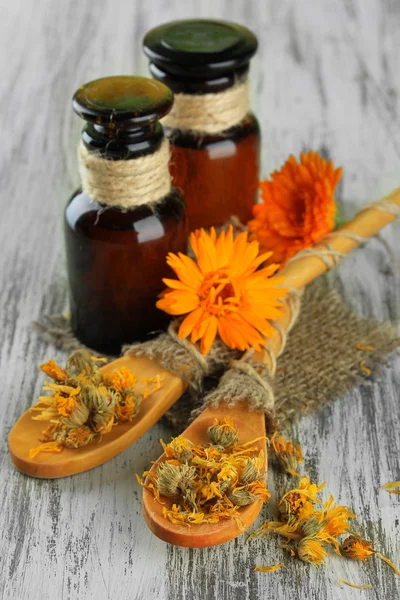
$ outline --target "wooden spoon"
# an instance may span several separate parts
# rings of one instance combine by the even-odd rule
[[[34,458],[29,458],[29,451],[40,444],[39,438],[47,422],[32,419],[32,412],[26,411],[15,424],[9,435],[9,448],[12,460],[17,469],[30,476],[41,478],[59,478],[79,473],[100,465],[112,458],[127,448],[156,423],[183,393],[187,386],[178,376],[164,370],[160,365],[150,359],[131,356],[124,356],[102,367],[101,372],[106,373],[125,366],[131,370],[138,378],[152,378],[164,371],[159,389],[151,394],[142,402],[139,414],[130,422],[120,423],[115,426],[110,433],[105,434],[98,442],[94,441],[87,446],[75,449],[64,448],[60,453],[41,452]],[[138,393],[143,384],[137,383]]]
[[[219,545],[237,537],[255,521],[262,507],[262,501],[257,501],[239,510],[242,527],[240,528],[234,519],[228,519],[212,524],[205,523],[197,525],[177,524],[171,522],[163,516],[163,507],[171,508],[174,501],[162,495],[163,505],[155,499],[152,492],[144,487],[143,492],[143,513],[147,524],[153,533],[162,540],[175,545],[195,548]],[[267,457],[265,421],[265,416],[263,412],[250,411],[246,402],[240,402],[230,409],[225,403],[221,403],[217,408],[208,408],[197,417],[189,427],[181,435],[196,444],[208,444],[207,430],[210,425],[214,424],[214,419],[231,418],[238,430],[239,444],[243,444],[257,438],[262,438],[255,445],[258,451],[263,450],[265,458],[264,470],[267,474]],[[290,303],[284,302],[283,310],[285,314],[271,324],[278,326],[263,350],[254,354],[252,359],[255,363],[260,362],[266,363],[272,372],[273,366],[270,353],[279,354],[283,341],[280,331],[287,330],[292,321]],[[167,459],[163,453],[160,458],[152,465],[151,472],[155,474],[160,463]]]
[[[164,496],[160,498],[166,503],[161,505],[154,497],[151,491],[144,488],[143,493],[143,511],[146,522],[153,533],[162,540],[173,544],[186,547],[197,548],[221,544],[238,536],[255,521],[262,507],[262,501],[260,500],[240,509],[240,518],[244,527],[240,529],[235,520],[229,519],[212,524],[189,525],[185,524],[173,524],[162,515],[163,507],[171,508],[174,501]],[[239,444],[264,435],[264,439],[260,440],[253,445],[257,448],[257,452],[264,451],[265,460],[263,470],[267,472],[267,459],[265,435],[265,418],[263,413],[257,412],[249,412],[247,404],[240,403],[233,408],[228,408],[224,405],[220,405],[218,409],[208,408],[184,431],[182,435],[198,445],[204,445],[208,443],[207,431],[208,427],[214,424],[214,418],[230,417],[238,430]],[[151,468],[153,472],[157,469],[158,465],[166,459],[164,453]]]

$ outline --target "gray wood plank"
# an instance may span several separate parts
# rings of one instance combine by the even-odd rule
[[[37,364],[55,354],[31,332],[31,321],[46,313],[63,311],[66,307],[61,224],[62,207],[78,183],[75,150],[81,124],[72,114],[70,99],[74,90],[83,82],[107,74],[148,72],[140,44],[145,30],[164,21],[195,16],[225,18],[246,24],[259,35],[260,49],[252,71],[253,104],[263,130],[263,172],[265,176],[291,154],[309,148],[322,151],[345,169],[339,200],[358,205],[374,199],[398,186],[400,150],[399,100],[400,6],[398,0],[301,0],[210,0],[192,1],[134,0],[0,1],[2,157],[0,164],[1,197],[0,308],[1,419],[3,432],[0,456],[1,505],[0,524],[0,587],[4,598],[33,599],[213,599],[253,600],[257,598],[342,599],[361,594],[366,598],[397,598],[400,592],[399,579],[377,559],[362,565],[332,557],[324,569],[314,569],[295,561],[287,562],[287,568],[274,574],[253,573],[255,565],[272,564],[284,558],[274,539],[245,544],[245,535],[219,548],[192,550],[170,547],[151,535],[141,516],[140,490],[135,478],[159,453],[158,438],[170,435],[161,424],[115,460],[88,473],[58,481],[35,481],[15,472],[8,455],[6,437],[14,422],[40,392]],[[399,499],[378,490],[379,485],[400,477],[400,359],[392,356],[379,381],[356,389],[322,414],[302,420],[292,431],[301,442],[313,478],[325,481],[339,502],[351,505],[360,517],[360,526],[384,554],[400,562]],[[341,265],[337,283],[349,304],[363,314],[400,321],[399,226],[392,227]],[[337,587],[337,577],[374,585],[374,590],[360,592]],[[275,473],[269,474],[272,491],[281,484]]]

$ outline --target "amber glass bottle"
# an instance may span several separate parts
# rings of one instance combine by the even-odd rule
[[[170,114],[163,122],[171,144],[171,169],[174,185],[184,193],[188,213],[190,229],[224,224],[230,216],[235,215],[245,222],[252,217],[252,207],[258,196],[260,131],[256,117],[249,111],[247,79],[250,59],[257,50],[257,39],[248,29],[232,23],[206,20],[186,20],[165,24],[150,31],[144,38],[144,51],[150,59],[150,71],[154,78],[166,84],[175,93],[175,104]]]
[[[155,307],[157,297],[163,288],[162,278],[172,276],[166,261],[167,252],[186,251],[188,229],[186,213],[181,195],[171,186],[168,168],[168,150],[162,127],[158,121],[172,107],[173,95],[165,85],[147,78],[121,76],[96,80],[81,87],[73,96],[74,111],[87,122],[83,130],[79,153],[82,188],[75,193],[67,205],[65,213],[65,234],[70,294],[72,328],[79,340],[89,347],[104,353],[118,354],[123,344],[140,340],[165,327],[169,317]],[[153,173],[143,172],[144,160],[150,160]],[[154,199],[160,189],[163,197]]]

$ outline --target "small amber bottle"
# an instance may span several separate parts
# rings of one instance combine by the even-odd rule
[[[246,223],[252,216],[252,207],[257,199],[259,168],[260,131],[257,119],[249,110],[249,91],[248,80],[249,62],[257,48],[257,38],[247,29],[234,23],[206,20],[187,20],[168,23],[149,31],[144,39],[144,51],[150,59],[150,71],[154,78],[168,85],[175,95],[175,102],[171,112],[163,121],[171,146],[171,170],[175,187],[184,193],[188,213],[190,229],[224,224],[233,214]]]
[[[73,330],[78,339],[87,346],[103,353],[119,354],[122,344],[144,339],[167,325],[167,316],[155,306],[158,295],[164,287],[161,279],[172,275],[166,263],[167,252],[186,252],[188,231],[186,212],[181,195],[172,186],[168,167],[169,157],[169,145],[158,120],[171,109],[174,94],[163,84],[143,77],[118,76],[105,78],[90,82],[78,89],[73,98],[73,107],[76,113],[87,122],[83,130],[78,155],[82,186],[69,201],[65,213],[65,235],[70,294],[71,321]]]

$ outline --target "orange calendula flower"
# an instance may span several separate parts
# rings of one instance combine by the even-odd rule
[[[254,219],[248,223],[254,238],[258,240],[263,251],[273,251],[272,260],[283,263],[301,250],[312,246],[334,228],[335,205],[334,192],[343,172],[340,168],[335,170],[332,162],[328,162],[317,153],[311,151],[307,154],[301,153],[300,163],[291,155],[280,171],[272,172],[271,179],[260,183],[263,202],[253,207]]]
[[[271,252],[260,254],[258,241],[249,242],[247,231],[234,238],[232,226],[227,232],[222,232],[217,236],[213,227],[208,235],[202,228],[191,234],[190,241],[196,261],[181,253],[168,255],[167,261],[179,279],[163,279],[168,288],[161,294],[157,307],[171,315],[187,315],[179,327],[179,338],[190,338],[193,343],[200,341],[201,353],[207,354],[217,334],[228,347],[245,351],[252,347],[259,351],[264,344],[265,338],[271,337],[273,330],[268,320],[277,318],[282,314],[279,299],[283,297],[287,290],[277,287],[283,282],[282,278],[272,277],[280,265],[274,264],[261,268],[259,267],[271,258]]]

